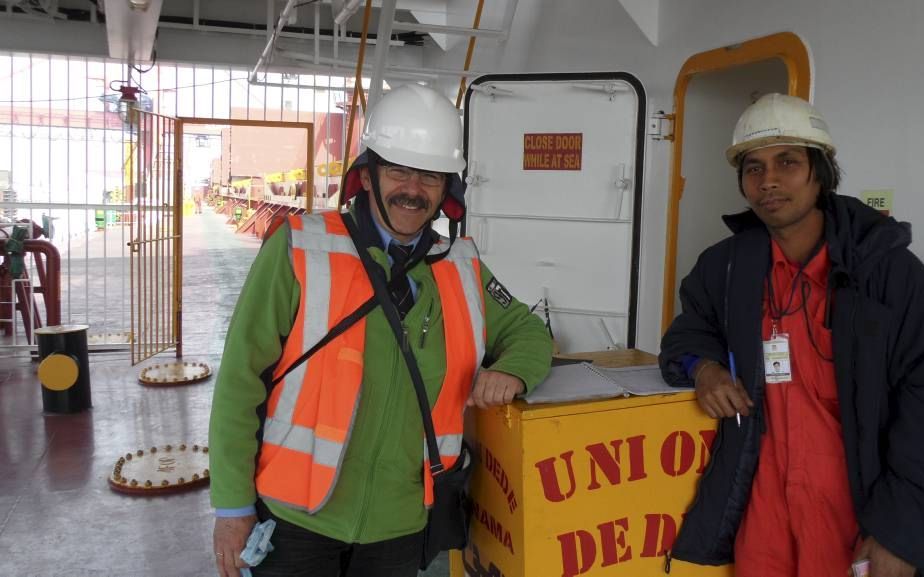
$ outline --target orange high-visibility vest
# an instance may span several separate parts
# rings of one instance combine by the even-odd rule
[[[270,393],[256,476],[256,489],[261,498],[314,514],[323,507],[333,492],[358,404],[364,364],[365,322],[363,318],[284,378]],[[375,292],[338,212],[330,212],[320,215],[290,216],[290,259],[301,290],[300,303],[293,326],[276,369],[274,379]],[[480,263],[473,241],[458,238],[447,257],[431,266],[442,305],[447,369],[440,393],[431,411],[439,452],[446,470],[452,466],[461,451],[464,407],[484,353],[486,334]],[[432,505],[432,482],[424,439],[423,455],[425,506]],[[430,254],[445,251],[449,240],[443,239],[432,247]]]

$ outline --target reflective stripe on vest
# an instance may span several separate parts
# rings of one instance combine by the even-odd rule
[[[293,371],[270,392],[256,477],[256,490],[263,499],[313,513],[324,507],[334,488],[358,406],[362,378],[365,325],[364,318]],[[327,334],[328,330],[361,305],[374,292],[338,212],[290,217],[290,259],[301,290],[299,308],[274,376],[278,377],[297,358]],[[484,306],[477,251],[471,241],[459,239],[447,257],[432,266],[444,313],[447,356],[446,376],[432,412],[442,462],[448,469],[461,450],[462,415],[474,376],[484,354],[485,338]],[[432,483],[424,454],[425,505],[432,504]],[[449,244],[444,239],[431,253]]]
[[[358,403],[363,366],[362,355],[365,323],[364,319],[287,375],[270,394],[256,479],[257,492],[265,499],[315,513],[327,502],[335,484]],[[303,353],[321,339],[336,322],[354,310],[373,294],[366,276],[354,279],[356,269],[361,264],[337,212],[322,216],[290,217],[290,260],[301,290],[299,308],[274,376],[275,379]],[[324,382],[327,375],[337,375],[336,387]]]

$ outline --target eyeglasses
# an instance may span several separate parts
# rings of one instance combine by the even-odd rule
[[[386,164],[380,161],[380,165],[384,168],[385,174],[390,178],[399,182],[407,182],[416,172],[421,186],[428,187],[441,187],[445,184],[446,176],[444,173],[429,171],[422,171],[400,165],[390,164]]]

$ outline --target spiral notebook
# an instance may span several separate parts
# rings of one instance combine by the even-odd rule
[[[678,393],[685,390],[672,387],[663,381],[659,366],[653,365],[613,368],[599,367],[586,362],[581,363],[552,367],[547,378],[525,396],[524,400],[529,404],[564,402],[609,398],[634,395],[641,396]]]

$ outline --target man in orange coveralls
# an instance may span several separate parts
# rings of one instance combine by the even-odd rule
[[[677,386],[695,386],[699,406],[713,418],[721,418],[710,464],[672,550],[672,558],[712,565],[734,562],[738,577],[845,577],[854,562],[867,561],[870,577],[912,577],[924,562],[924,400],[924,266],[909,250],[910,228],[852,198],[836,195],[840,174],[827,124],[813,107],[799,98],[769,93],[747,109],[739,120],[726,158],[738,171],[739,188],[751,210],[724,218],[734,235],[706,250],[680,288],[683,309],[662,340],[660,363],[665,380]]]

